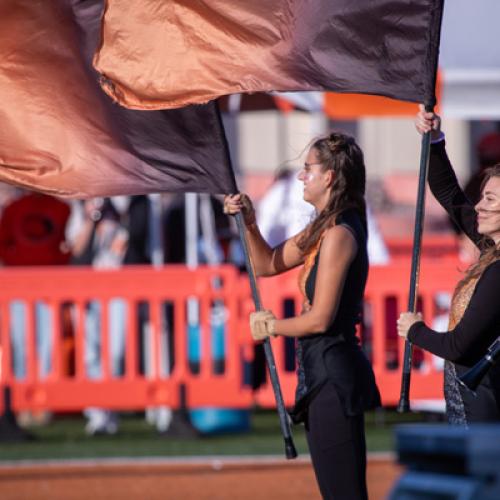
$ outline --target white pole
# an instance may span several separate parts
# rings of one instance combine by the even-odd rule
[[[164,261],[164,253],[162,209],[162,203],[161,194],[156,193],[147,195],[150,201],[149,224],[149,238],[151,262],[152,266],[156,269],[163,267]],[[160,376],[168,376],[171,370],[170,361],[169,342],[168,344],[169,329],[163,308],[160,313],[161,326],[160,327],[160,349],[159,370]],[[146,420],[151,423],[156,425],[157,430],[164,433],[168,428],[172,419],[172,410],[166,406],[160,406],[146,409]],[[151,365],[152,340],[152,331],[151,322],[145,326],[145,333],[144,337],[145,347],[145,361],[147,374],[151,377]]]
[[[198,212],[197,208],[198,200],[196,193],[185,193],[185,208],[186,260],[186,264],[189,269],[196,269],[198,266],[198,254],[197,250],[198,230]],[[199,321],[199,304],[197,299],[193,296],[188,299],[187,309],[189,326],[198,325]]]
[[[163,266],[164,260],[164,251],[162,233],[162,208],[161,195],[157,193],[148,195],[150,202],[150,223],[149,227],[150,233],[151,260],[152,264],[155,268],[159,268]]]

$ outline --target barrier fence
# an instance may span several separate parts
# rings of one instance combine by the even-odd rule
[[[90,406],[128,410],[162,405],[177,408],[184,402],[189,408],[206,407],[250,408],[254,404],[273,408],[274,400],[270,384],[264,382],[256,391],[251,388],[250,368],[254,355],[254,346],[249,333],[248,316],[253,309],[248,279],[231,266],[206,267],[190,270],[184,266],[169,265],[161,269],[146,267],[129,267],[116,271],[103,271],[86,268],[11,268],[1,270],[0,309],[0,389],[10,388],[14,410],[78,411]],[[395,322],[400,312],[406,309],[410,263],[402,260],[388,266],[371,266],[366,292],[362,327],[358,328],[363,347],[372,362],[384,405],[396,405],[399,398],[400,378],[403,342],[397,335]],[[447,257],[440,259],[422,259],[418,300],[426,322],[430,324],[446,312],[438,299],[451,292],[460,275],[457,259]],[[297,288],[297,270],[280,276],[259,280],[263,306],[272,309],[280,318],[300,311],[302,300]],[[439,360],[431,355],[417,350],[411,388],[412,401],[442,399],[442,371]],[[286,405],[293,403],[296,382],[294,341],[280,337],[272,341]],[[189,303],[195,304],[196,318],[188,315]],[[50,327],[45,339],[39,338],[48,321]],[[23,342],[15,342],[14,335],[23,336]],[[214,310],[223,311],[223,317],[214,315]],[[97,370],[90,369],[97,362]]]

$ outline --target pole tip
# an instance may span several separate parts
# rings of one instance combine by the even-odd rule
[[[296,458],[298,455],[292,437],[287,437],[289,438],[285,438],[285,448],[286,458],[290,460]]]
[[[400,400],[397,407],[397,412],[400,413],[407,413],[410,411],[410,407],[409,400],[405,399],[400,399]]]

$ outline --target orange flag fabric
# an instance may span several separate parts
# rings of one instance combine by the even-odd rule
[[[174,108],[194,103],[203,103],[225,94],[262,91],[293,91],[324,90],[381,95],[403,100],[434,104],[434,89],[443,5],[443,0],[210,0],[199,1],[169,0],[106,0],[102,43],[94,59],[94,67],[101,73],[103,89],[116,101],[129,108],[144,109]]]
[[[125,194],[137,194],[162,191],[228,193],[236,190],[220,118],[214,103],[202,106],[193,106],[180,110],[145,112],[128,110],[118,106],[102,92],[98,84],[98,76],[91,67],[91,59],[98,41],[103,4],[101,0],[11,0],[0,2],[0,170],[0,181],[58,196],[79,198]]]

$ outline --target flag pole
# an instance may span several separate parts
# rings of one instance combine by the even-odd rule
[[[274,357],[271,345],[269,338],[266,338],[263,345],[271,382],[276,402],[280,423],[281,430],[285,444],[285,453],[287,459],[292,459],[297,457],[297,452],[293,440],[291,432],[290,423],[285,407]],[[246,239],[244,224],[241,213],[237,213],[236,218],[240,239],[242,243],[245,259],[246,266],[249,277],[252,295],[256,311],[262,310],[262,306],[260,296],[254,271],[250,258],[247,240]]]
[[[431,137],[430,131],[423,134],[421,144],[420,164],[415,219],[413,245],[411,268],[408,306],[407,310],[416,313],[417,307],[417,299],[418,283],[420,268],[421,246],[424,220],[425,210],[425,195],[429,164]],[[406,338],[403,359],[403,364],[400,395],[397,411],[401,413],[409,412],[410,408],[409,398],[413,349],[412,343]],[[425,105],[426,112],[433,112],[433,105]]]
[[[286,411],[270,340],[266,339],[263,344],[266,362],[268,368],[271,384],[273,390],[280,423],[281,432],[285,443],[285,454],[287,459],[292,459],[297,457],[297,452],[292,437],[289,418]],[[235,215],[240,239],[242,244],[247,272],[249,277],[251,290],[254,304],[256,311],[262,310],[262,306],[255,273],[251,262],[247,239],[246,238],[244,221],[240,212]],[[226,135],[222,133],[219,138],[226,151],[228,163],[232,166],[230,150]],[[220,127],[216,127],[215,130],[225,130],[217,101],[215,103],[216,114]],[[234,176],[234,169],[231,168],[235,190],[232,192],[238,191],[236,180]],[[231,113],[236,112],[236,107],[232,107]],[[239,107],[239,99],[237,103]]]
[[[431,138],[431,131],[423,133],[421,144],[420,166],[415,219],[414,235],[408,305],[408,311],[416,312],[417,304],[417,291],[420,263],[421,245],[425,208],[425,193],[429,162]],[[444,0],[437,0],[431,13],[430,39],[426,69],[432,77],[432,81],[426,92],[427,97],[424,102],[426,112],[432,112],[436,103],[435,91],[437,76],[438,60]],[[397,409],[401,413],[410,411],[410,387],[413,350],[411,342],[406,338],[404,351],[400,398]]]

